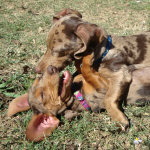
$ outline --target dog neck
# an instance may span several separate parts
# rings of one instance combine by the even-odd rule
[[[96,59],[93,63],[93,65],[98,64],[96,63],[101,63],[102,59],[106,56],[110,49],[112,44],[112,40],[110,36],[108,36],[106,47],[105,51],[103,53],[100,57],[101,58]]]

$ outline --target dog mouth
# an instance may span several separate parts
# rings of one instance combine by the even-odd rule
[[[61,98],[63,94],[64,94],[66,86],[69,82],[71,77],[71,73],[69,71],[65,71],[60,78],[59,83],[58,94]]]

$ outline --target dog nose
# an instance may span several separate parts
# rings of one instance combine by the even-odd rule
[[[53,74],[57,72],[57,68],[51,65],[49,65],[47,69],[47,71],[51,74]]]
[[[37,67],[35,67],[34,71],[39,74],[41,74],[41,69]]]

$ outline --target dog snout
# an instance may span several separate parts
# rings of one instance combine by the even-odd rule
[[[49,65],[47,69],[48,73],[52,74],[51,75],[57,72],[59,70],[57,68],[51,65]]]

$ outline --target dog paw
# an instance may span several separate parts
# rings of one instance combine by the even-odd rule
[[[65,120],[69,120],[74,117],[78,116],[78,112],[70,110],[66,110],[65,113]]]
[[[129,121],[126,121],[126,123],[121,123],[117,122],[116,125],[116,127],[118,127],[117,131],[119,132],[124,131],[124,132],[128,130],[129,128]]]

